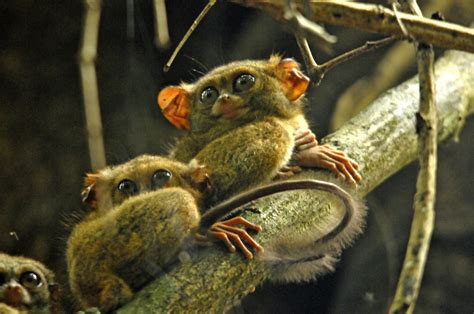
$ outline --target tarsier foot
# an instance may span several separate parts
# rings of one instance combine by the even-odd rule
[[[312,147],[314,147],[319,144],[318,143],[316,136],[310,129],[298,129],[295,133],[294,135],[295,139],[295,151],[300,151],[308,149]]]
[[[219,240],[224,242],[228,249],[232,253],[236,251],[236,246],[239,248],[247,259],[252,259],[253,255],[243,242],[242,239],[258,252],[262,252],[263,248],[248,234],[246,230],[242,228],[234,227],[236,225],[241,225],[257,232],[259,232],[263,229],[260,225],[254,224],[246,220],[244,217],[239,216],[227,220],[214,223],[208,230],[205,236],[198,234],[195,238],[200,241]]]
[[[352,184],[355,185],[360,182],[362,178],[358,171],[358,164],[343,152],[336,149],[327,144],[323,145],[318,145],[302,151],[295,153],[293,158],[298,165],[305,167],[318,167],[327,169]]]

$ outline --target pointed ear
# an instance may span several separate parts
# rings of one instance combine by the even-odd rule
[[[91,174],[87,173],[85,178],[84,181],[84,186],[81,192],[82,202],[88,205],[93,209],[97,209],[97,200],[96,187],[98,176],[98,174]]]
[[[189,97],[188,93],[184,88],[176,86],[169,86],[164,89],[159,93],[158,98],[158,104],[161,109],[164,116],[176,127],[180,129],[189,129],[190,126],[188,117],[190,108],[189,101]]]
[[[297,62],[292,59],[288,58],[280,61],[275,67],[275,75],[280,82],[283,90],[285,94],[290,101],[294,101],[301,97],[306,91],[308,87],[310,79],[302,73]]]
[[[191,179],[193,186],[203,193],[211,190],[210,174],[210,170],[207,166],[199,164],[197,160],[193,159],[189,164],[189,175]]]

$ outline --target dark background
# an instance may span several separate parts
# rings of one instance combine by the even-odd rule
[[[75,216],[80,216],[82,206],[79,194],[84,173],[90,170],[78,65],[78,57],[84,4],[77,0],[54,1],[7,0],[0,3],[0,198],[2,202],[0,213],[0,251],[32,257],[44,262],[56,272],[61,283],[67,289],[64,258],[65,242]],[[193,69],[206,72],[198,63],[210,68],[236,59],[253,58],[267,58],[273,51],[302,60],[294,39],[269,17],[260,12],[221,2],[215,6],[186,44],[169,73],[164,74],[161,69],[173,50],[159,50],[154,47],[153,15],[151,0],[134,0],[134,33],[127,37],[126,1],[105,0],[102,7],[97,68],[107,162],[114,165],[142,153],[164,153],[179,133],[161,115],[156,104],[156,94],[164,85],[193,80],[199,76]],[[311,284],[278,286],[266,284],[244,300],[239,311],[253,313],[319,312],[324,313],[384,313],[392,297],[404,253],[411,218],[417,166],[411,164],[368,195],[369,213],[367,230],[354,246],[345,252],[335,274],[326,276]],[[472,164],[474,125],[469,119],[458,144],[451,142],[440,146],[436,225],[417,311],[421,313],[471,313],[474,309],[474,269]],[[355,80],[370,73],[386,48],[341,66],[330,72],[320,86],[309,93],[310,105],[309,115],[315,132],[320,138],[328,133],[329,120],[338,96]],[[173,49],[206,2],[204,1],[175,0],[167,1],[170,35]],[[327,27],[339,40],[333,52],[337,54],[362,44],[366,40],[377,36],[348,29]],[[467,25],[474,14],[474,5],[468,1],[456,1],[453,9],[445,13],[448,20]],[[329,55],[318,51],[316,58],[320,61],[328,60]],[[416,72],[414,66],[412,72],[404,74],[403,80]],[[14,231],[19,240],[9,234]]]

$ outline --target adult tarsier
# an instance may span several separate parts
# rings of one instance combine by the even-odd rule
[[[171,152],[170,157],[183,162],[196,161],[210,167],[211,171],[210,178],[211,192],[204,196],[207,207],[237,193],[268,182],[278,175],[287,172],[290,160],[295,161],[297,166],[320,167],[326,168],[354,185],[362,179],[357,171],[357,164],[343,153],[328,145],[318,145],[309,128],[303,113],[304,95],[310,80],[301,72],[297,63],[293,60],[273,56],[268,60],[235,62],[216,68],[193,84],[184,83],[179,86],[170,86],[161,91],[158,97],[158,102],[166,118],[177,127],[189,130],[188,134],[181,138]],[[352,220],[341,224],[334,230],[328,232],[333,242],[327,248],[327,252],[336,252],[346,245],[360,232],[364,206],[353,205]],[[310,239],[301,248],[314,241],[314,237],[306,237]],[[277,246],[282,247],[287,245],[280,241]],[[320,182],[322,190],[325,182]],[[318,252],[324,255],[324,249]]]
[[[56,283],[52,272],[39,262],[28,258],[17,256],[11,256],[6,254],[0,253],[0,314],[39,313],[59,313],[58,287]]]
[[[352,183],[358,182],[361,178],[357,171],[357,164],[341,152],[327,145],[317,145],[314,138],[308,144],[308,125],[303,113],[304,95],[310,80],[301,72],[297,63],[293,60],[273,56],[267,61],[243,61],[231,63],[214,69],[195,83],[168,87],[161,91],[157,99],[166,118],[179,128],[189,129],[188,134],[181,138],[169,156],[184,163],[193,159],[212,168],[211,183],[213,187],[212,195],[208,195],[208,203],[213,204],[241,191],[257,185],[268,182],[287,166],[296,147],[297,153],[293,156],[300,166],[315,166],[327,168]]]

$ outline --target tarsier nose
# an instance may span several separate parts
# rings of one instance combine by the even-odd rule
[[[230,95],[228,94],[223,94],[219,96],[219,100],[222,101],[229,101],[230,99]]]

